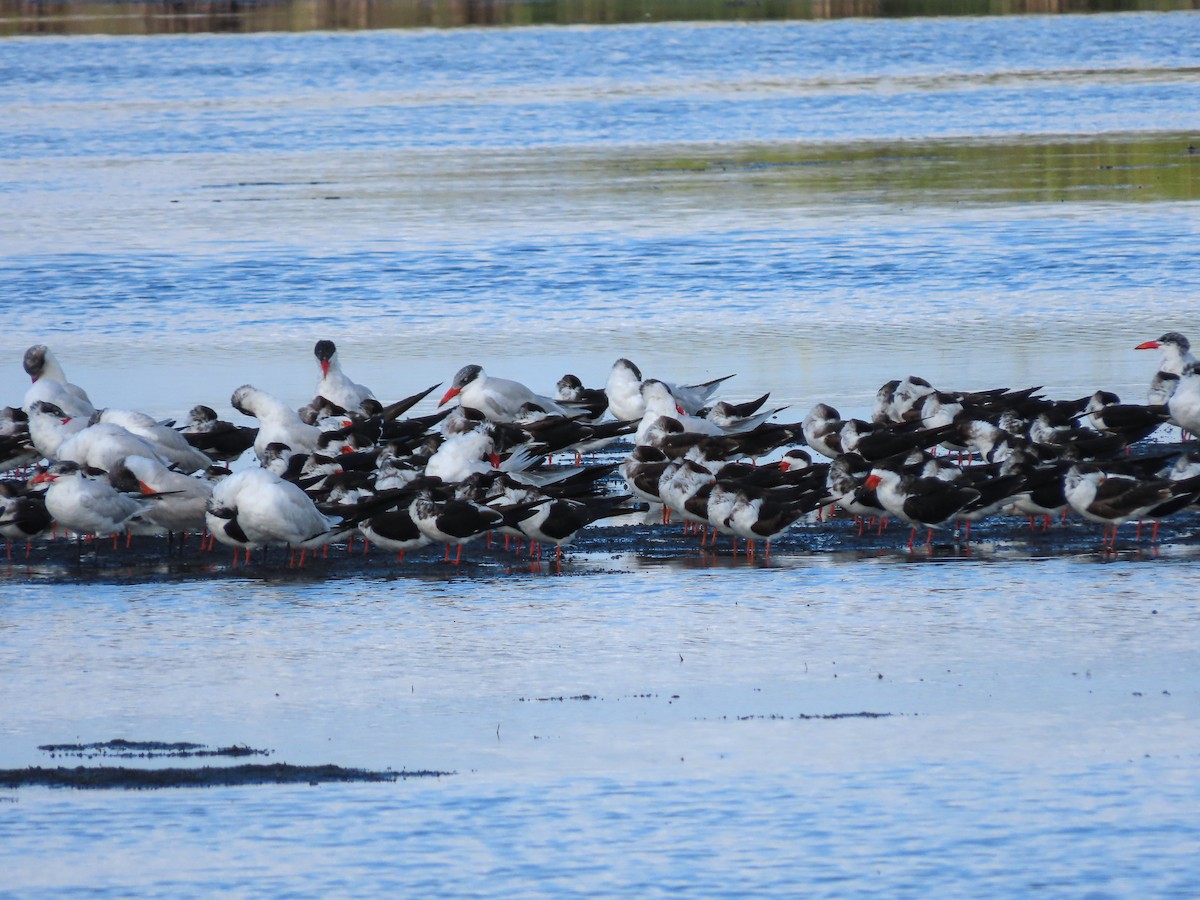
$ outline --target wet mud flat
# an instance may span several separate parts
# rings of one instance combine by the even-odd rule
[[[663,524],[661,506],[611,519],[581,529],[556,560],[555,548],[546,546],[532,555],[529,544],[496,532],[464,544],[460,563],[441,544],[430,544],[399,555],[370,545],[360,536],[303,555],[283,547],[259,548],[248,559],[220,543],[207,550],[204,535],[165,537],[141,535],[85,539],[61,537],[0,545],[0,579],[65,581],[110,580],[116,582],[233,577],[309,580],[355,576],[441,578],[451,575],[588,574],[637,570],[640,566],[674,562],[684,566],[730,567],[780,565],[820,554],[846,559],[892,557],[911,561],[990,557],[1089,555],[1105,560],[1200,553],[1200,507],[1192,506],[1161,520],[1121,524],[1114,550],[1103,545],[1103,525],[1086,521],[1074,513],[1048,521],[996,513],[972,524],[917,530],[909,547],[910,527],[902,522],[857,521],[836,507],[830,517],[813,513],[770,542],[758,541],[750,553],[743,542],[721,534],[715,543],[676,520]],[[1132,457],[1171,456],[1192,448],[1190,444],[1148,441],[1131,447]],[[615,464],[632,448],[621,441],[589,461],[596,465]],[[609,494],[628,492],[621,478],[611,474],[600,482]]]
[[[175,766],[144,768],[122,765],[30,766],[25,768],[0,770],[0,789],[36,786],[87,789],[141,789],[288,784],[319,784],[341,782],[392,782],[409,778],[446,776],[454,773],[429,770],[393,770],[375,771],[328,764],[303,766],[284,763],[243,763],[227,766],[206,765],[190,767]],[[217,748],[186,742],[134,741],[115,739],[111,741],[82,744],[41,745],[38,749],[52,758],[72,757],[90,760],[108,758],[155,760],[203,757],[238,758],[270,755],[272,751],[256,749],[241,745]]]
[[[1103,547],[1101,526],[1072,517],[1048,523],[1009,516],[994,516],[965,528],[935,530],[930,542],[926,530],[919,529],[909,549],[910,527],[894,520],[881,529],[879,522],[857,522],[844,516],[798,524],[770,543],[769,550],[761,540],[750,553],[740,541],[735,553],[730,537],[721,535],[714,546],[680,523],[646,522],[658,513],[656,509],[631,521],[587,527],[564,551],[560,564],[551,548],[543,548],[540,561],[525,545],[499,535],[466,544],[461,562],[448,561],[442,545],[431,545],[406,553],[403,559],[362,542],[333,544],[299,562],[299,556],[282,547],[255,551],[248,562],[222,545],[202,550],[200,536],[170,543],[165,537],[135,536],[127,546],[124,540],[98,539],[87,543],[64,539],[12,545],[0,560],[0,579],[70,582],[99,580],[119,582],[242,577],[299,580],[354,577],[419,577],[586,574],[626,571],[671,562],[687,566],[737,567],[783,565],[813,556],[832,555],[840,559],[892,557],[913,561],[989,557],[1089,555],[1107,559],[1200,553],[1200,510],[1188,510],[1156,523],[1127,523],[1121,527],[1114,551]]]

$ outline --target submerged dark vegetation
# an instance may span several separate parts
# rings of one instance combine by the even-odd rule
[[[454,773],[428,770],[395,770],[375,771],[331,765],[299,765],[273,763],[218,766],[147,768],[103,765],[40,767],[0,770],[0,787],[13,788],[36,786],[90,789],[139,789],[287,784],[319,784],[337,782],[388,782],[417,777],[438,777]],[[188,742],[135,741],[117,739],[103,742],[41,745],[38,749],[52,757],[71,756],[88,759],[115,757],[153,760],[162,758],[267,756],[272,751],[255,749],[240,745],[214,749]]]

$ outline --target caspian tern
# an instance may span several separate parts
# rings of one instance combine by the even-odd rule
[[[87,418],[97,412],[83,388],[68,382],[61,366],[54,355],[47,346],[38,344],[28,348],[24,355],[23,366],[33,383],[25,395],[22,408],[28,413],[34,402],[45,401],[59,407],[69,416]]]
[[[1178,376],[1182,376],[1186,367],[1196,360],[1190,352],[1190,342],[1182,333],[1172,331],[1164,334],[1156,340],[1149,340],[1141,343],[1134,348],[1140,350],[1161,350],[1161,355],[1157,373],[1151,383],[1147,401],[1152,405],[1163,404],[1167,402],[1178,385]]]
[[[84,467],[110,471],[128,456],[137,455],[158,459],[165,464],[169,463],[154,444],[118,425],[103,422],[99,422],[81,430],[62,442],[58,448],[57,460],[73,461]]]
[[[148,415],[137,411],[107,408],[99,413],[99,422],[116,425],[145,440],[154,447],[158,455],[181,472],[189,474],[206,468],[213,463],[207,455],[193,447],[184,436],[174,429],[158,423]]]
[[[1167,406],[1172,418],[1184,431],[1194,435],[1200,435],[1200,363],[1190,363],[1185,368],[1178,382],[1178,386],[1167,402]]]
[[[644,414],[634,438],[636,444],[648,443],[647,434],[660,418],[675,419],[681,426],[684,433],[697,435],[718,436],[727,434],[723,428],[708,419],[681,412],[677,399],[667,384],[656,379],[647,379],[641,383],[640,389],[644,402]]]
[[[615,418],[624,421],[634,421],[644,418],[646,411],[645,399],[640,391],[643,380],[642,371],[628,359],[621,358],[614,363],[607,380],[605,390],[609,403],[609,410]],[[730,375],[700,384],[680,385],[664,382],[685,414],[697,415],[723,382],[734,376]]]
[[[448,390],[438,403],[439,407],[457,397],[461,407],[479,411],[491,422],[512,423],[520,416],[523,405],[532,403],[546,412],[561,415],[570,415],[569,411],[550,398],[537,394],[525,385],[511,380],[491,377],[478,365],[463,366],[456,374]]]
[[[115,488],[126,493],[155,498],[153,503],[147,507],[141,518],[151,525],[156,533],[200,531],[204,529],[206,506],[214,487],[206,481],[169,469],[158,460],[147,457],[132,455],[125,458],[116,468],[109,472],[109,479]]]
[[[114,535],[125,530],[129,523],[150,507],[150,503],[135,499],[119,492],[103,479],[87,476],[80,465],[72,461],[59,461],[33,479],[34,483],[50,483],[45,495],[46,510],[59,526],[78,535]]]
[[[338,520],[324,515],[301,488],[263,468],[249,468],[235,473],[216,485],[207,504],[206,519],[209,529],[216,539],[231,546],[246,548],[276,546],[309,549],[321,546],[335,539],[340,533]],[[230,533],[227,526],[234,520],[242,538]]]
[[[266,392],[247,384],[236,389],[231,398],[231,405],[239,411],[258,420],[258,432],[253,446],[259,461],[263,460],[267,446],[272,443],[283,443],[294,453],[309,454],[315,449],[322,430],[302,422],[297,412],[281,400]]]
[[[44,458],[52,461],[58,458],[59,449],[64,441],[88,427],[89,422],[86,417],[70,417],[58,406],[48,401],[34,401],[28,411],[28,423],[30,439],[36,450]]]
[[[321,370],[322,376],[317,386],[316,394],[327,399],[347,411],[362,412],[364,401],[377,399],[370,389],[351,380],[342,369],[334,342],[327,340],[319,340],[314,347],[314,353]]]

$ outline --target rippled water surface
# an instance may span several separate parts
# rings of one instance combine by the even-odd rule
[[[566,370],[598,385],[618,355],[678,380],[736,373],[731,400],[769,391],[800,414],[819,399],[862,413],[883,381],[915,373],[952,388],[1040,385],[1057,397],[1110,388],[1139,401],[1157,361],[1131,348],[1170,329],[1196,333],[1200,15],[1166,14],[191,36],[0,39],[0,293],[3,402],[20,402],[24,347],[45,341],[99,403],[176,416],[202,401],[230,416],[228,394],[247,380],[299,404],[314,390],[313,342],[333,338],[351,375],[389,400],[446,379],[468,361],[545,390]],[[624,895],[1196,896],[1200,639],[1192,535],[1178,546],[1117,556],[1012,554],[926,562],[900,554],[781,554],[769,566],[597,554],[568,558],[561,575],[413,565],[385,577],[285,578],[270,569],[241,578],[48,581],[14,566],[0,580],[0,768],[55,764],[37,745],[127,738],[269,747],[278,761],[454,772],[382,785],[229,788],[148,792],[0,791],[0,891],[133,893]]]

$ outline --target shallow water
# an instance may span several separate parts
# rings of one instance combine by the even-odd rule
[[[247,884],[258,890],[473,893],[777,892],[921,894],[963,891],[1003,897],[1040,887],[1066,892],[1192,894],[1198,694],[1193,572],[1170,562],[1096,564],[1083,558],[915,565],[812,560],[771,569],[703,571],[663,564],[627,574],[531,579],[411,578],[299,585],[253,581],[161,585],[48,597],[43,587],[6,588],[4,660],[8,691],[35,701],[5,704],[4,758],[25,763],[34,743],[128,734],[272,747],[287,761],[455,770],[453,777],[388,785],[217,789],[128,796],[24,789],[0,810],[1,852],[11,884],[37,887],[204,891]],[[107,848],[98,866],[46,865],[84,859],[100,846]],[[887,718],[807,719],[865,711],[891,714]]]
[[[4,402],[20,402],[24,347],[45,340],[98,402],[175,416],[204,401],[233,417],[226,398],[245,380],[302,403],[316,384],[311,344],[334,338],[350,374],[390,400],[446,379],[468,361],[546,390],[568,369],[598,385],[618,355],[680,381],[734,373],[731,400],[769,391],[801,416],[817,399],[865,412],[881,382],[913,373],[952,388],[1042,384],[1056,397],[1109,388],[1139,400],[1157,361],[1131,347],[1170,329],[1194,332],[1200,110],[1192,100],[1200,61],[1200,17],[1178,14],[128,38],[22,38],[0,41],[1,305]],[[561,576],[414,564],[389,574],[302,581],[254,570],[245,578],[54,583],[13,573],[0,581],[0,767],[53,764],[38,744],[120,738],[266,746],[279,761],[455,771],[434,782],[92,794],[36,789],[0,793],[0,872],[9,891],[203,894],[222,889],[277,893],[936,895],[1194,895],[1200,652],[1192,536],[1177,549],[1109,557],[1022,552],[930,561],[840,553],[777,555],[770,566],[595,554],[569,558]],[[867,711],[883,718],[810,718]]]

